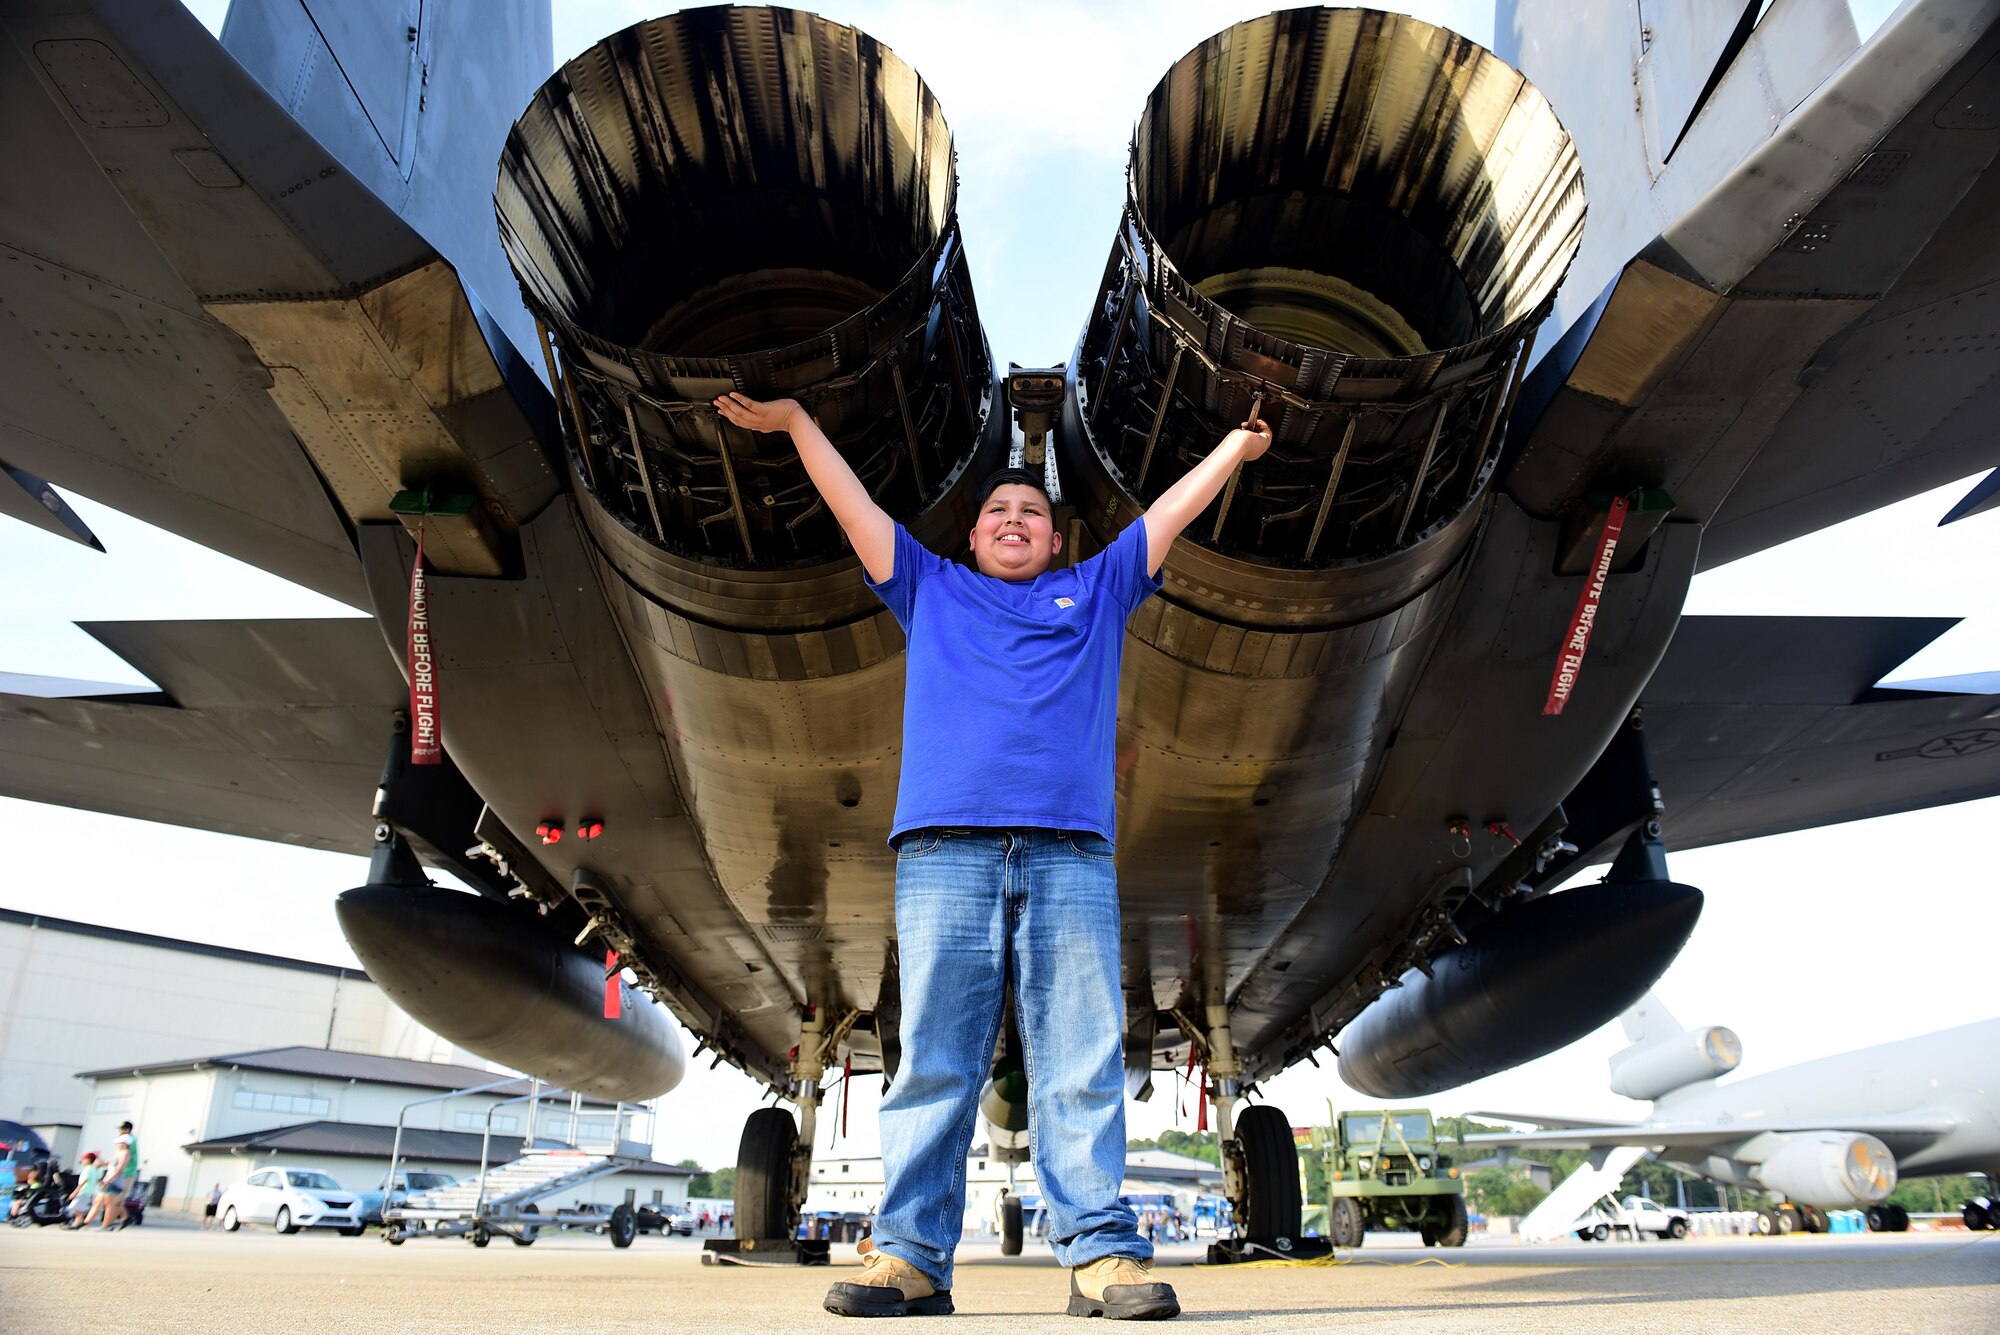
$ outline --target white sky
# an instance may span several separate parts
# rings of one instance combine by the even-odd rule
[[[1989,954],[2000,929],[1990,838],[2000,826],[2000,799],[1678,855],[1672,873],[1710,893],[1703,923],[1658,990],[1683,1022],[1731,1024],[1744,1038],[1749,1073],[1996,1014]],[[1067,358],[1105,260],[1119,208],[1126,141],[1143,98],[1170,63],[1217,28],[1271,7],[1222,3],[1004,4],[856,3],[825,4],[827,15],[865,28],[910,61],[939,95],[959,146],[964,231],[981,311],[997,359],[1048,365]],[[0,799],[0,905],[326,962],[354,963],[331,912],[334,894],[363,880],[363,860]],[[69,624],[77,620],[352,615],[351,610],[79,498],[70,498],[110,550],[103,556],[12,521],[0,519],[0,670],[132,682],[137,675]],[[1960,615],[1972,618],[1894,675],[1922,677],[2000,668],[2000,630],[1990,573],[2000,566],[2000,513],[1939,530],[1934,522],[1972,484],[1969,480],[1698,578],[1687,609],[1696,614]],[[1441,1111],[1501,1108],[1612,1116],[1637,1112],[1605,1089],[1606,1059],[1623,1041],[1612,1024],[1562,1052],[1430,1101]],[[730,1069],[697,1070],[662,1105],[661,1156],[732,1163],[742,1118],[759,1102],[759,1087]],[[1307,1065],[1274,1080],[1266,1092],[1297,1124],[1368,1102]],[[647,5],[560,0],[554,37],[558,60],[653,10]],[[1484,42],[1491,38],[1491,5],[1462,0],[1408,8]],[[845,1152],[873,1153],[877,1081],[857,1082]],[[1176,1125],[1172,1089],[1131,1111],[1134,1136]],[[1873,0],[1860,7],[1866,34],[1891,6]],[[192,6],[216,28],[222,3]]]

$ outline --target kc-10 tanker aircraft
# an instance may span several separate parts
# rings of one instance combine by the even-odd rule
[[[865,33],[791,9],[704,7],[637,24],[551,69],[549,13],[533,0],[239,0],[218,43],[171,0],[0,0],[6,394],[0,408],[8,513],[88,541],[53,483],[360,607],[374,620],[92,625],[159,690],[123,696],[51,682],[0,700],[0,790],[17,797],[371,855],[370,883],[341,895],[340,920],[369,973],[422,1022],[493,1060],[608,1098],[646,1098],[672,1085],[684,1063],[658,1007],[601,1005],[608,970],[631,974],[710,1050],[785,1096],[744,1128],[737,1230],[769,1252],[790,1244],[827,1072],[894,1074],[900,1050],[889,828],[899,772],[903,642],[786,443],[719,420],[719,392],[799,399],[890,513],[935,550],[963,553],[977,481],[1015,459],[1049,477],[1071,555],[1099,551],[1234,424],[1261,413],[1276,437],[1192,528],[1127,632],[1116,757],[1129,1092],[1163,1069],[1203,1069],[1245,1249],[1299,1234],[1289,1119],[1245,1092],[1328,1047],[1356,1089],[1414,1097],[1550,1052],[1626,1009],[1676,955],[1702,900],[1666,870],[1671,850],[2000,793],[2000,695],[1973,681],[1877,686],[1947,622],[1681,618],[1695,572],[1999,463],[2000,0],[1911,0],[1865,43],[1829,0],[1504,1],[1496,53],[1415,19],[1358,9],[1289,9],[1219,31],[1170,68],[1136,114],[1124,207],[1088,318],[1066,363],[1008,367],[986,343],[961,241],[951,130],[920,74]],[[1019,1045],[1003,1026],[984,1107],[1023,1156]],[[1582,866],[1609,859],[1604,881],[1551,893]],[[451,870],[481,894],[432,888],[425,866]],[[1990,478],[1956,513],[2000,503]]]
[[[1546,1130],[1468,1135],[1466,1143],[1476,1148],[1577,1148],[1593,1155],[1521,1223],[1517,1233],[1531,1239],[1563,1236],[1597,1197],[1614,1193],[1625,1171],[1648,1152],[1715,1181],[1773,1192],[1787,1204],[1760,1214],[1763,1232],[1823,1231],[1826,1209],[1863,1209],[1870,1231],[1906,1231],[1910,1220],[1902,1207],[1885,1203],[1900,1179],[1976,1172],[2000,1180],[2000,1018],[1814,1060],[1724,1085],[1717,1082],[1737,1069],[1744,1050],[1734,1031],[1720,1026],[1684,1029],[1651,993],[1621,1018],[1631,1044],[1611,1057],[1611,1090],[1624,1097],[1652,1102],[1646,1117],[1635,1122],[1551,1118],[1502,1112],[1476,1115],[1537,1123]],[[1963,1206],[1967,1226],[1980,1231],[2000,1225],[1981,1200]]]

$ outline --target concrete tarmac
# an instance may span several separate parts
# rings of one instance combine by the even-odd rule
[[[819,1307],[828,1283],[857,1268],[852,1247],[838,1246],[832,1268],[758,1269],[701,1265],[697,1240],[643,1237],[625,1251],[588,1234],[551,1235],[524,1249],[499,1238],[483,1250],[454,1239],[386,1247],[376,1235],[209,1233],[162,1223],[110,1234],[0,1229],[0,1329],[12,1334],[147,1332],[528,1332],[850,1332],[855,1328]],[[1413,1239],[1373,1236],[1348,1265],[1197,1267],[1195,1246],[1163,1248],[1159,1272],[1177,1287],[1185,1312],[1177,1324],[1209,1331],[1318,1332],[1327,1330],[1574,1333],[1696,1331],[1703,1335],[1801,1330],[1946,1333],[2000,1331],[2000,1234],[1945,1233],[1526,1246],[1484,1238],[1457,1252],[1428,1251]],[[954,1295],[958,1316],[916,1323],[958,1335],[1079,1329],[1063,1312],[1069,1279],[1043,1249],[1003,1259],[991,1241],[968,1241],[961,1250]]]

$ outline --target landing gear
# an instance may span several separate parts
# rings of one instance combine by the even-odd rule
[[[1302,1206],[1297,1151],[1288,1119],[1277,1109],[1266,1104],[1246,1109],[1238,1120],[1234,1106],[1242,1094],[1241,1067],[1235,1055],[1226,1005],[1207,1007],[1210,1089],[1222,1151],[1225,1192],[1232,1204],[1239,1235],[1210,1245],[1207,1259],[1212,1265],[1271,1257],[1304,1258],[1328,1255],[1333,1247],[1326,1239],[1303,1237]]]
[[[828,1035],[820,1009],[807,1008],[791,1065],[787,1094],[799,1106],[799,1122],[783,1107],[760,1108],[747,1119],[739,1146],[734,1219],[736,1238],[710,1240],[704,1244],[703,1263],[829,1265],[829,1241],[799,1238],[800,1215],[809,1190],[813,1141],[827,1052],[837,1047],[852,1021],[851,1011],[843,1026]]]
[[[629,1248],[637,1235],[637,1214],[633,1204],[620,1202],[614,1209],[609,1219],[609,1238],[615,1248]]]
[[[1024,1211],[1020,1198],[1011,1194],[1002,1200],[1000,1208],[1000,1252],[1006,1256],[1017,1256],[1022,1253],[1024,1236]]]
[[[1273,1240],[1282,1251],[1301,1234],[1302,1205],[1296,1148],[1288,1120],[1281,1111],[1266,1104],[1245,1109],[1235,1126],[1244,1168],[1244,1199],[1240,1215],[1251,1238]]]
[[[1865,1215],[1866,1223],[1870,1232],[1906,1232],[1909,1226],[1908,1211],[1899,1205],[1881,1203],[1868,1208]],[[1970,1216],[1966,1216],[1970,1228]]]
[[[787,1239],[795,1229],[789,1186],[792,1157],[799,1140],[792,1114],[781,1107],[758,1108],[747,1120],[740,1142],[736,1177],[735,1230],[739,1239],[764,1241]]]

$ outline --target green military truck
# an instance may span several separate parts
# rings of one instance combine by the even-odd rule
[[[1463,1182],[1456,1167],[1447,1165],[1439,1153],[1431,1116],[1427,1109],[1348,1110],[1332,1117],[1322,1146],[1329,1194],[1327,1239],[1336,1247],[1359,1248],[1367,1230],[1419,1232],[1427,1246],[1463,1247],[1469,1229]]]

